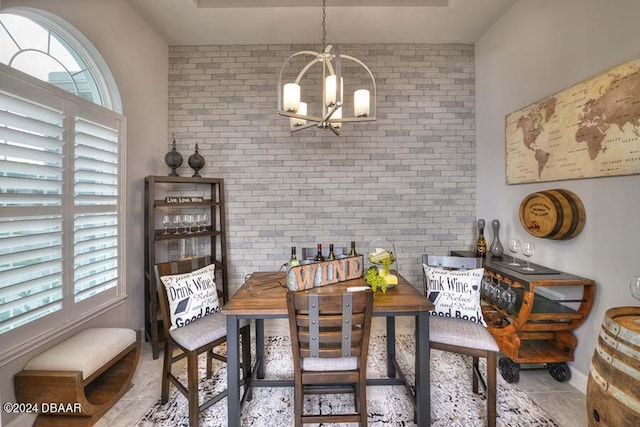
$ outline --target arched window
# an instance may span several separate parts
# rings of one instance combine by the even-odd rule
[[[111,73],[99,53],[83,35],[63,20],[49,13],[28,8],[15,8],[0,14],[0,62],[60,88],[117,112],[122,112],[119,94]]]
[[[0,350],[0,361],[14,358],[63,333],[120,302],[126,295],[123,219],[124,215],[124,186],[125,121],[117,88],[106,63],[88,40],[68,23],[52,14],[34,9],[12,8],[0,12],[0,337],[5,345]]]

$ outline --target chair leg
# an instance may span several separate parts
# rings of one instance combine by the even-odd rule
[[[189,423],[190,427],[198,427],[199,423],[199,407],[198,384],[198,354],[195,352],[189,352],[187,358],[188,383],[187,384],[188,396],[187,396],[189,408]]]
[[[252,400],[252,387],[250,386],[251,370],[251,337],[250,326],[246,326],[241,329],[241,334],[242,348],[241,363],[243,374],[243,381],[246,389],[248,386],[247,398],[248,402]]]
[[[161,403],[164,404],[168,402],[170,383],[169,377],[171,373],[172,360],[173,354],[173,347],[168,339],[165,343],[164,348],[163,369],[161,383]]]
[[[496,427],[496,417],[497,383],[496,379],[497,373],[497,352],[489,352],[487,359],[487,421],[488,427]]]
[[[302,427],[302,422],[303,400],[303,387],[301,382],[301,378],[296,377],[294,381],[294,423],[295,427]]]
[[[213,349],[211,349],[206,352],[206,377],[207,379],[211,378],[212,374],[212,368],[213,362],[212,364],[213,356]]]
[[[367,409],[366,392],[366,374],[361,374],[359,383],[357,386],[359,404],[357,409],[360,415],[360,426],[363,427],[367,426],[367,422],[368,413]]]
[[[479,390],[479,377],[478,379],[479,371],[479,357],[475,356],[473,356],[472,375],[472,389],[474,394],[478,394]]]

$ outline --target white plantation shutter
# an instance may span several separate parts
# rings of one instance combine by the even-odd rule
[[[124,263],[122,237],[124,210],[122,187],[124,117],[77,97],[0,66],[0,338],[10,345],[19,345],[35,335],[45,336],[52,331],[58,332],[117,302],[126,294],[122,273]],[[0,359],[5,350],[0,348]]]
[[[64,117],[61,101],[54,102],[52,106],[46,106],[47,96],[34,100],[27,100],[2,90],[0,94],[0,208],[3,212],[19,214],[18,209],[25,208],[41,215],[9,215],[0,217],[0,333],[8,331],[62,309],[63,242],[62,229],[63,176],[64,163]]]
[[[76,215],[74,223],[74,292],[76,302],[82,300],[106,290],[117,286],[118,270],[118,217],[117,212],[106,212],[102,214]]]
[[[10,330],[61,309],[63,256],[62,255],[62,218],[59,216],[42,217],[2,218],[0,225],[0,333]]]
[[[74,176],[74,203],[79,211],[86,211],[74,217],[74,289],[75,301],[80,301],[118,286],[118,205],[119,183],[119,134],[117,129],[76,116],[75,125]]]

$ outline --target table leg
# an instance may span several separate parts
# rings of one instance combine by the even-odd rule
[[[390,378],[396,378],[396,371],[394,362],[396,358],[396,354],[395,339],[396,336],[395,331],[395,317],[393,316],[386,317],[387,339],[387,376]]]
[[[228,421],[227,425],[230,427],[240,427],[240,394],[239,359],[238,317],[233,315],[227,315],[226,319],[227,321],[227,387],[228,393],[227,397],[228,409]]]
[[[427,312],[421,310],[416,318],[416,338],[415,376],[416,388],[416,417],[417,425],[425,427],[430,425],[430,361],[429,338],[429,316]]]
[[[257,376],[258,379],[265,379],[264,353],[264,319],[255,319],[256,350],[256,354]]]

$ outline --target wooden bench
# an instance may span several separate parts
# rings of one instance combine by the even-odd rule
[[[91,328],[82,331],[30,360],[21,372],[15,375],[14,382],[16,401],[21,403],[36,404],[39,414],[34,426],[91,426],[120,398],[132,387],[131,380],[138,363],[140,351],[140,336],[134,330],[121,328]]]

